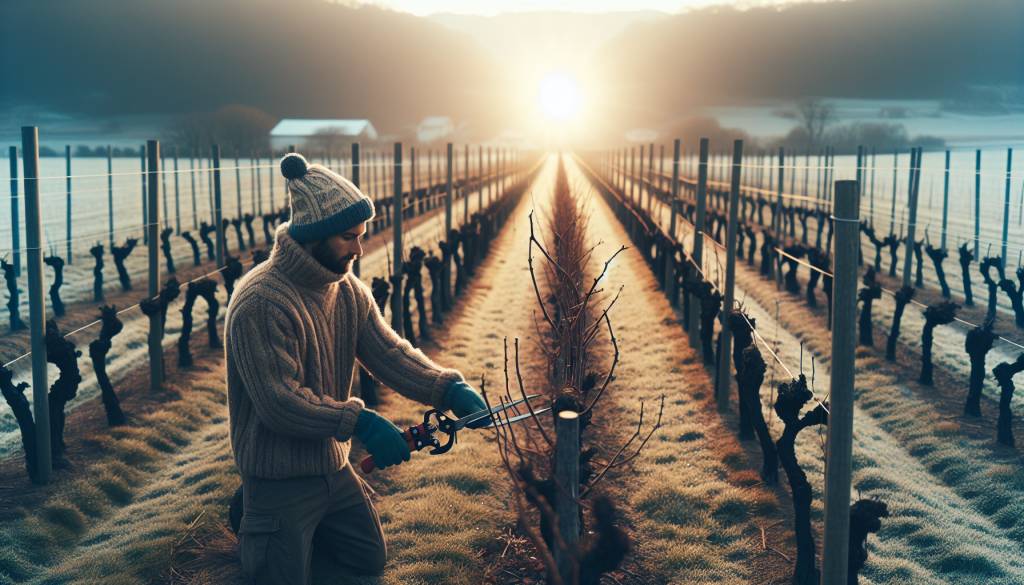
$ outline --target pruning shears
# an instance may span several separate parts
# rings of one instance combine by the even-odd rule
[[[408,428],[402,434],[406,440],[411,451],[418,451],[431,446],[430,455],[438,455],[448,452],[457,440],[457,432],[469,424],[503,412],[540,396],[538,393],[512,402],[505,403],[458,418],[453,418],[437,409],[425,411],[422,423]],[[550,407],[544,408],[507,418],[496,417],[488,424],[476,429],[492,428],[502,425],[508,425],[532,416],[549,411]],[[372,454],[361,461],[360,468],[365,473],[371,473],[376,467]],[[437,431],[448,435],[446,442],[442,444],[436,435]]]

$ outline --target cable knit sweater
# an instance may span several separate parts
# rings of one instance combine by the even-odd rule
[[[242,475],[273,479],[326,474],[340,469],[347,464],[351,437],[364,402],[350,395],[356,359],[383,383],[411,399],[445,410],[444,393],[451,382],[463,379],[459,371],[441,368],[395,333],[383,319],[366,284],[350,273],[343,276],[322,266],[287,234],[287,223],[278,228],[271,256],[239,281],[228,307],[225,327],[230,438],[236,463]]]

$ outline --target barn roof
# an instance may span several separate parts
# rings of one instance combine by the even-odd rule
[[[367,119],[302,119],[284,118],[271,131],[271,136],[312,136],[327,132],[334,132],[346,136],[358,136],[365,132],[372,138],[376,137],[377,133],[371,122]]]

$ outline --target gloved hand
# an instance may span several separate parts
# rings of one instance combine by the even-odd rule
[[[355,428],[355,434],[363,443],[374,460],[375,466],[381,469],[410,460],[410,448],[400,429],[390,421],[372,410],[363,408],[359,414]]]
[[[468,384],[463,381],[456,381],[449,386],[445,395],[445,401],[456,416],[460,418],[486,409],[487,405],[482,396]],[[492,416],[487,417],[470,423],[466,426],[473,429],[480,428],[491,424]]]

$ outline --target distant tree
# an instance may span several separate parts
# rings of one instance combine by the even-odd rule
[[[309,140],[307,146],[311,151],[320,155],[325,155],[329,154],[335,157],[340,156],[350,145],[353,140],[335,128],[327,128],[317,131]]]
[[[114,147],[112,150],[112,157],[130,157],[134,158],[139,156],[139,150],[131,147]]]
[[[755,138],[742,129],[722,127],[716,118],[709,116],[698,116],[685,119],[669,126],[666,130],[666,136],[695,136],[706,137],[716,149],[724,145],[731,145],[733,140],[739,139],[744,141],[745,149],[756,148],[758,143]]]
[[[945,141],[941,138],[930,136],[923,136],[910,137],[905,126],[899,123],[875,122],[857,122],[851,124],[832,126],[819,138],[818,147],[829,146],[834,148],[836,153],[843,154],[855,153],[858,145],[888,151],[895,149],[906,149],[912,146],[919,146],[929,150],[937,150],[945,147]],[[794,128],[777,144],[785,148],[787,152],[816,152],[809,146],[812,142],[805,127],[799,126]]]
[[[80,144],[75,147],[73,154],[74,158],[105,158],[107,155],[107,145],[99,145],[93,146]]]
[[[796,109],[796,116],[799,124],[799,128],[803,130],[808,141],[806,148],[812,150],[824,145],[823,141],[827,127],[835,121],[835,111],[833,106],[818,98],[807,98],[798,103]]]
[[[266,151],[269,147],[269,132],[276,123],[276,119],[265,112],[256,108],[239,104],[226,105],[215,112],[189,114],[178,119],[166,129],[167,142],[171,146],[175,146],[183,153],[206,153],[212,144],[219,144],[224,152],[252,153]]]

